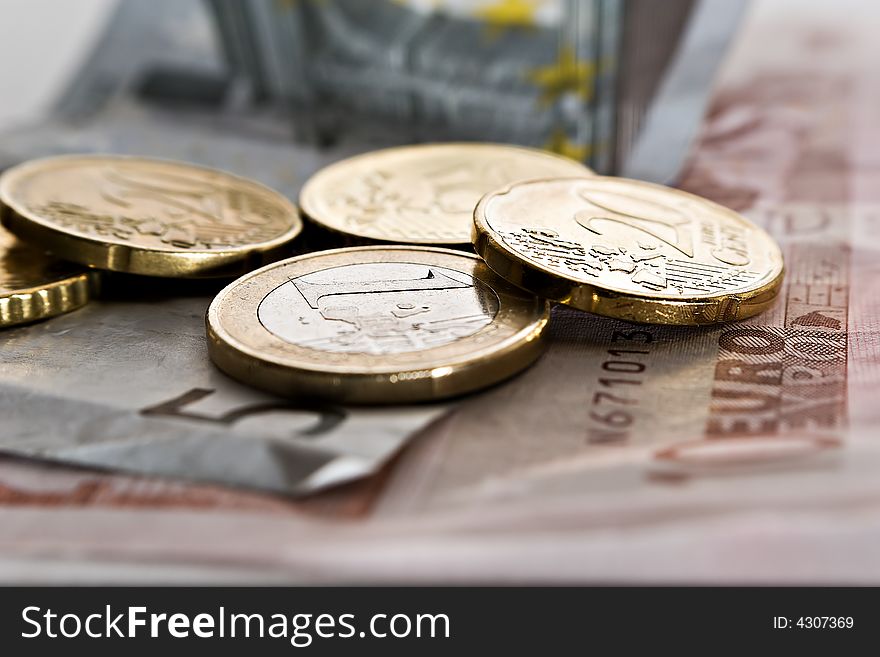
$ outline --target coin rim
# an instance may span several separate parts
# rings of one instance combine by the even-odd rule
[[[231,276],[244,273],[281,255],[284,248],[301,233],[303,226],[301,215],[296,205],[281,193],[261,183],[225,170],[173,159],[101,153],[87,153],[52,156],[29,160],[3,171],[0,175],[0,223],[18,238],[43,247],[64,259],[89,267],[126,273],[162,277],[212,278]],[[33,171],[47,165],[83,160],[123,160],[130,163],[144,162],[190,168],[214,174],[220,174],[256,187],[268,193],[289,210],[292,226],[279,236],[270,240],[231,249],[181,251],[173,248],[148,247],[104,241],[98,238],[74,234],[48,222],[15,201],[13,188],[16,182]]]
[[[51,318],[83,307],[91,300],[93,293],[98,285],[98,272],[88,270],[41,285],[20,289],[0,292],[0,329]]]
[[[576,281],[529,261],[497,238],[487,219],[487,205],[495,198],[511,192],[516,186],[552,182],[583,180],[587,177],[537,179],[510,184],[483,196],[475,208],[473,216],[472,242],[475,250],[498,275],[516,285],[548,299],[586,311],[621,320],[652,324],[703,325],[743,319],[753,316],[771,307],[779,293],[785,272],[784,256],[777,242],[762,228],[736,212],[710,200],[682,190],[674,189],[678,193],[709,204],[745,223],[764,236],[778,256],[778,274],[755,289],[709,297],[699,296],[683,296],[672,299],[653,294],[640,294],[615,290],[598,284]],[[638,180],[624,179],[641,186],[664,190],[673,189],[662,185]],[[589,180],[621,180],[610,176],[590,176]]]
[[[390,404],[434,400],[455,396],[490,386],[512,376],[532,364],[544,352],[545,344],[542,338],[549,320],[549,302],[535,296],[535,315],[530,321],[497,344],[481,345],[479,350],[426,367],[391,366],[358,370],[350,366],[330,363],[321,368],[307,362],[297,364],[289,360],[283,363],[272,360],[235,337],[224,327],[220,315],[220,307],[238,286],[268,270],[289,264],[334,255],[389,251],[412,252],[416,257],[420,251],[481,261],[474,255],[451,249],[414,245],[342,247],[341,248],[298,256],[267,265],[238,279],[221,290],[210,304],[205,317],[209,356],[219,369],[239,381],[280,395],[333,400],[348,403]],[[261,300],[253,302],[255,311]],[[498,290],[492,288],[504,304]],[[289,345],[297,349],[306,349],[296,345]],[[478,335],[479,331],[461,341]],[[283,341],[272,333],[273,339]]]
[[[424,143],[396,146],[357,154],[332,163],[320,169],[310,176],[301,188],[298,198],[298,203],[305,219],[333,233],[368,240],[371,245],[390,245],[403,243],[422,246],[439,245],[443,246],[462,245],[470,245],[470,240],[465,236],[458,240],[436,240],[417,238],[398,239],[379,236],[351,230],[346,230],[330,223],[321,218],[315,199],[322,195],[313,189],[321,184],[322,179],[332,175],[337,169],[349,166],[354,162],[373,157],[403,151],[427,150],[437,148],[492,148],[522,151],[539,156],[562,161],[582,168],[587,175],[595,175],[592,169],[579,161],[560,154],[538,148],[518,145],[492,142],[428,142]]]

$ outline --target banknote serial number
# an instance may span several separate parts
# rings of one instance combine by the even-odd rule
[[[601,373],[597,380],[597,389],[591,398],[588,415],[592,423],[588,430],[587,442],[594,444],[620,443],[629,439],[629,431],[635,419],[634,408],[638,406],[644,374],[647,366],[645,361],[650,352],[649,346],[654,340],[653,333],[643,329],[613,330],[610,340],[612,346],[606,350],[600,367]]]
[[[854,626],[854,619],[850,616],[801,616],[796,619],[783,616],[773,616],[773,629],[852,629]]]

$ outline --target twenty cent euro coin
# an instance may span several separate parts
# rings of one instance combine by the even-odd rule
[[[485,195],[474,212],[474,247],[494,271],[506,279],[537,294],[591,312],[630,321],[667,324],[696,325],[736,320],[755,315],[773,304],[783,277],[783,257],[777,244],[766,232],[735,212],[700,197],[671,188],[627,179],[599,176],[524,182]]]
[[[294,205],[280,194],[260,184],[228,173],[179,162],[118,156],[88,155],[55,157],[27,162],[6,171],[0,178],[0,206],[4,225],[23,240],[37,244],[68,260],[96,268],[136,274],[170,277],[209,277],[237,275],[288,254],[283,248],[301,231],[301,221]]]
[[[489,143],[447,143],[406,146],[381,150],[353,157],[333,164],[317,172],[302,188],[299,201],[305,216],[324,228],[368,241],[444,245],[469,245],[473,208],[485,193],[514,182],[538,178],[590,175],[590,170],[574,160],[536,149]]]
[[[60,260],[40,249],[23,243],[4,230],[0,228],[0,327],[6,327],[45,319],[77,309],[88,302],[95,282],[94,278],[97,274],[83,267]]]
[[[547,302],[502,280],[475,256],[451,250],[427,247],[377,246],[339,249],[284,260],[247,274],[222,290],[211,304],[206,318],[209,353],[216,366],[239,381],[285,396],[319,398],[352,403],[397,403],[437,399],[465,393],[503,380],[531,364],[542,353],[542,334],[548,319]]]

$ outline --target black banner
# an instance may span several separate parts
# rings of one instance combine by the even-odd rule
[[[862,588],[356,588],[12,588],[0,589],[0,646],[6,655],[65,654],[60,651],[74,649],[89,655],[120,655],[130,648],[162,649],[161,655],[193,654],[193,649],[266,655],[305,653],[322,655],[357,654],[445,655],[461,649],[483,649],[514,654],[589,654],[592,650],[631,651],[651,647],[666,654],[700,654],[737,649],[763,654],[772,649],[840,649],[870,645],[879,635],[877,619],[878,590]]]

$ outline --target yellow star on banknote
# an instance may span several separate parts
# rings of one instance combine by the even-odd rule
[[[589,99],[592,94],[592,81],[595,74],[595,64],[590,61],[577,59],[573,48],[567,45],[561,48],[557,62],[549,66],[533,69],[528,74],[528,79],[542,88],[541,103],[550,104],[566,93],[574,93],[585,99]]]
[[[550,139],[543,145],[545,149],[581,162],[585,161],[591,152],[591,147],[587,144],[579,144],[570,140],[564,130],[558,128],[553,131]]]
[[[534,28],[536,23],[535,13],[543,0],[498,0],[493,3],[480,8],[474,12],[474,16],[484,20],[488,28],[489,36],[496,37],[505,29],[518,28]]]

